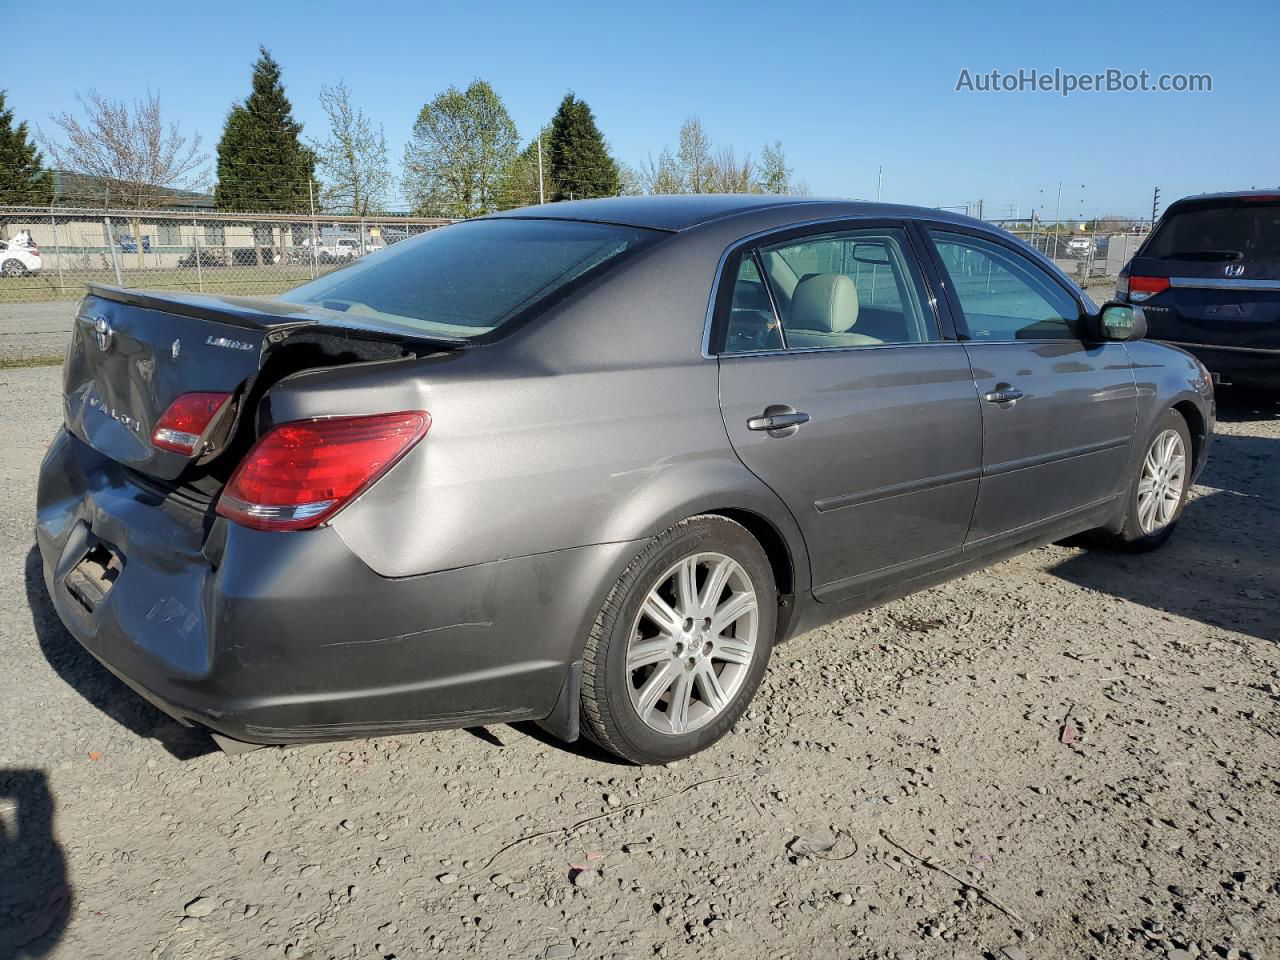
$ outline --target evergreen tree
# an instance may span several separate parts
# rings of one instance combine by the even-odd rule
[[[52,175],[44,169],[42,156],[28,136],[28,129],[25,122],[13,125],[14,113],[6,107],[4,90],[0,90],[0,205],[18,205],[47,206],[52,202],[53,188]]]
[[[310,207],[316,157],[301,141],[302,124],[293,118],[291,104],[282,85],[280,67],[265,47],[260,47],[260,56],[253,68],[251,93],[243,104],[236,103],[229,112],[217,151],[217,184],[214,201],[219,209],[252,211],[261,210],[306,212]]]
[[[562,100],[552,120],[549,144],[544,142],[544,149],[548,149],[551,178],[556,184],[555,200],[618,195],[622,191],[618,165],[608,152],[606,143],[586,102],[569,93]]]

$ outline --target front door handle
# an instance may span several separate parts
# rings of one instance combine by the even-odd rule
[[[766,414],[752,418],[747,421],[747,429],[754,431],[773,431],[796,427],[809,421],[811,417],[805,412],[791,412],[789,413]]]
[[[997,403],[1011,403],[1025,396],[1022,391],[1016,388],[1010,387],[1004,387],[985,394],[983,399],[988,402]]]

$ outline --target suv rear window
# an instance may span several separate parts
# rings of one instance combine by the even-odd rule
[[[1159,259],[1215,261],[1280,261],[1280,203],[1248,203],[1223,206],[1197,206],[1168,216],[1149,242],[1142,255]]]
[[[532,308],[615,265],[620,258],[663,237],[663,232],[611,224],[514,218],[470,221],[432,230],[295,289],[279,298],[287,302],[314,305],[345,312],[354,317],[397,323],[428,334],[467,339],[483,336]]]

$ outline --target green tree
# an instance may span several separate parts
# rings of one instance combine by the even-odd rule
[[[29,137],[26,122],[15,124],[13,112],[6,106],[4,90],[0,90],[0,205],[22,205],[47,206],[52,202],[53,182],[51,174],[44,169],[42,155]]]
[[[551,175],[547,154],[551,128],[545,126],[515,158],[502,173],[496,192],[497,205],[499,209],[511,209],[523,206],[537,204],[554,198],[556,191],[555,183]],[[542,162],[540,171],[539,158],[539,139],[542,145]]]
[[[766,144],[762,152],[758,172],[757,187],[760,192],[768,194],[787,194],[792,192],[792,168],[788,167],[781,141],[776,140],[771,144]]]
[[[215,204],[219,209],[238,210],[307,211],[310,207],[316,160],[315,153],[301,142],[302,124],[293,117],[291,104],[285,93],[279,65],[264,46],[253,68],[251,92],[245,102],[232,105],[217,150],[217,185],[215,189]]]
[[[500,97],[486,81],[476,79],[463,92],[452,86],[422,107],[405,150],[403,176],[405,192],[414,200],[414,212],[418,215],[464,218],[491,212],[499,207],[501,182],[516,158],[520,142],[517,130]]]
[[[549,141],[550,173],[557,186],[554,200],[618,195],[622,189],[617,162],[610,156],[603,136],[587,103],[568,92],[561,102],[552,120]]]

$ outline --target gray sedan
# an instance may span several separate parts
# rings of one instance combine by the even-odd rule
[[[1144,340],[1140,307],[1092,304],[1055,266],[1017,239],[974,220],[920,208],[757,196],[611,198],[528,208],[431,231],[269,301],[93,287],[81,306],[65,369],[65,421],[41,468],[37,532],[47,586],[65,626],[109,669],[175,718],[207,728],[226,749],[532,719],[568,741],[584,734],[636,763],[666,763],[705,748],[729,731],[756,691],[775,643],[845,615],[1065,536],[1093,530],[1114,549],[1147,550],[1168,539],[1207,452],[1215,418],[1211,378],[1189,354]]]

